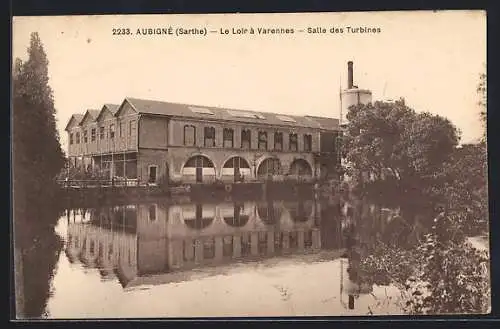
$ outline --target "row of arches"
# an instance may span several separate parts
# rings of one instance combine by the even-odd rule
[[[267,158],[259,163],[256,173],[257,178],[261,179],[269,176],[286,174],[297,177],[312,177],[313,171],[309,162],[303,159],[295,159],[290,166],[288,173],[283,172],[280,160],[276,158]],[[188,159],[182,169],[182,176],[194,176],[196,182],[202,182],[204,178],[216,176],[215,166],[212,160],[204,155],[197,155]],[[251,177],[252,173],[250,165],[244,158],[238,156],[234,156],[225,161],[222,167],[222,177],[234,177],[234,181],[242,180],[246,177]]]

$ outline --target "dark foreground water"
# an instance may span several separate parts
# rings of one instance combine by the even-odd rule
[[[403,314],[397,300],[401,293],[394,287],[360,281],[356,271],[359,258],[368,255],[378,240],[404,247],[419,240],[425,229],[418,221],[406,222],[394,211],[366,204],[357,212],[347,204],[315,199],[250,201],[218,201],[174,204],[166,199],[84,209],[65,209],[54,232],[39,251],[23,269],[26,316],[56,318],[106,318],[220,316],[269,316]]]

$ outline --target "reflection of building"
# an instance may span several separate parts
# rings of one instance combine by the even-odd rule
[[[130,98],[126,98],[120,105],[105,104],[100,111],[88,110],[84,115],[74,114],[66,125],[69,141],[68,152],[72,165],[96,170],[108,177],[124,177],[150,183],[156,183],[163,179],[186,182],[211,182],[217,179],[228,182],[240,180],[261,180],[270,176],[275,178],[306,179],[327,174],[327,170],[334,170],[337,159],[336,137],[339,131],[339,120],[330,118],[284,115],[268,113],[196,106]]]
[[[124,286],[139,285],[146,275],[161,274],[163,283],[173,281],[173,274],[200,267],[234,262],[238,260],[253,259],[293,253],[316,252],[321,248],[320,232],[316,224],[320,209],[314,201],[296,202],[279,202],[259,203],[251,202],[230,202],[218,204],[186,204],[166,206],[155,203],[116,207],[91,211],[90,222],[70,222],[68,232],[68,254],[88,265],[98,267],[110,272],[113,268]]]

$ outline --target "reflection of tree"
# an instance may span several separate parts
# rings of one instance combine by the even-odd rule
[[[17,221],[17,229],[20,229],[25,234],[17,235],[16,247],[20,249],[22,261],[22,272],[19,278],[21,282],[15,282],[23,285],[23,296],[19,296],[22,300],[23,313],[21,317],[32,318],[37,318],[45,315],[46,304],[50,295],[50,288],[53,277],[56,264],[63,246],[63,243],[60,238],[55,232],[53,226],[37,225],[30,224],[28,228],[25,220],[20,217]],[[56,222],[58,217],[57,211],[53,210],[44,214],[40,212],[39,217],[52,217],[50,218],[38,218],[42,222]]]

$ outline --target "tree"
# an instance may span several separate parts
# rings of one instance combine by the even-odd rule
[[[444,164],[442,172],[443,180],[443,184],[436,189],[436,193],[443,195],[446,207],[451,216],[455,217],[457,224],[460,224],[462,230],[468,234],[475,234],[487,232],[488,214],[488,186],[487,163],[487,151],[484,143],[476,144],[465,144],[455,150],[448,161]]]
[[[56,194],[57,189],[54,179],[64,164],[64,158],[59,141],[59,137],[56,127],[55,111],[52,91],[49,85],[48,61],[40,39],[37,33],[32,33],[26,62],[18,58],[14,62],[13,73],[12,143],[13,151],[12,167],[13,187],[13,207],[15,235],[14,241],[16,265],[15,269],[16,286],[24,287],[16,290],[16,312],[18,317],[40,317],[50,291],[50,278],[56,262],[61,245],[53,229],[59,217]]]
[[[476,90],[478,94],[480,99],[479,98],[478,104],[480,107],[480,118],[483,125],[484,130],[481,142],[486,142],[486,136],[487,130],[486,132],[487,111],[486,113],[487,107],[487,77],[485,73],[481,73],[479,78],[479,82]]]
[[[459,139],[459,131],[448,119],[428,113],[417,113],[406,105],[403,99],[395,102],[377,102],[370,104],[351,107],[347,115],[348,122],[347,133],[344,139],[347,161],[351,167],[351,173],[358,183],[366,189],[371,185],[376,186],[376,190],[392,191],[392,197],[399,197],[399,200],[413,200],[432,195],[432,191],[435,185],[441,184],[437,179],[444,163],[457,146]]]
[[[14,202],[20,205],[16,210],[24,212],[28,210],[35,214],[40,211],[46,206],[51,206],[49,202],[54,195],[55,187],[54,177],[59,173],[64,163],[64,157],[62,152],[56,127],[55,111],[52,91],[49,85],[48,62],[42,43],[37,33],[32,33],[28,53],[28,59],[23,63],[20,59],[16,59],[13,71],[13,166]]]
[[[425,240],[414,248],[406,250],[379,243],[372,254],[362,260],[360,264],[360,270],[377,284],[387,285],[392,284],[398,287],[401,292],[400,306],[407,314],[484,313],[488,311],[490,304],[490,286],[488,261],[489,257],[487,252],[478,250],[473,247],[461,236],[455,235],[451,224],[454,220],[446,216],[440,216],[435,222]]]

